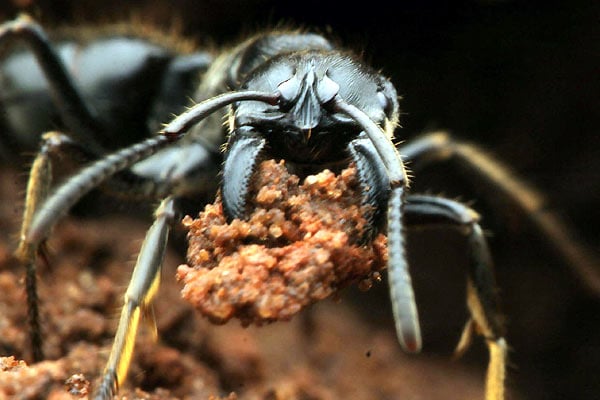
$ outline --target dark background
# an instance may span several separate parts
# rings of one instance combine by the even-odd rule
[[[127,18],[130,9],[161,25],[168,25],[174,16],[181,18],[186,36],[225,45],[253,31],[284,22],[328,32],[350,47],[362,51],[369,62],[392,79],[402,96],[402,127],[396,135],[406,141],[430,129],[447,129],[457,137],[481,144],[545,194],[549,205],[572,226],[579,239],[598,254],[600,239],[600,143],[598,131],[600,120],[600,3],[596,1],[409,1],[387,2],[370,0],[356,5],[350,2],[253,0],[249,1],[223,0],[129,1],[125,10],[120,1],[21,1],[24,8],[49,27],[120,17]],[[512,350],[509,384],[530,399],[593,399],[600,393],[600,309],[597,298],[586,291],[572,271],[532,229],[515,217],[514,210],[492,211],[494,203],[446,163],[414,177],[414,189],[472,200],[484,216],[484,227],[493,232],[492,243]],[[453,254],[452,246],[461,240],[435,234],[411,237],[414,259],[425,259],[415,273],[416,288],[422,307],[426,351],[447,351],[448,341],[453,341],[464,320],[448,317],[442,283],[452,282],[457,272],[426,258],[440,251],[442,259]],[[18,7],[6,1],[0,9],[0,19],[13,17]],[[485,354],[480,345],[468,361]],[[387,308],[381,315],[381,323],[390,323]],[[453,333],[449,340],[445,334],[447,324]]]
[[[590,240],[591,244],[597,244],[599,213],[590,214],[588,204],[600,204],[600,142],[598,133],[600,80],[600,31],[599,27],[600,9],[598,2],[581,0],[536,2],[522,1],[407,1],[393,2],[371,1],[355,6],[348,2],[304,1],[300,2],[215,0],[129,1],[125,7],[121,1],[72,1],[14,0],[14,3],[33,4],[19,9],[10,3],[0,8],[0,18],[12,17],[20,9],[29,11],[47,26],[127,19],[131,12],[143,15],[151,22],[166,26],[176,17],[182,20],[185,34],[202,41],[229,44],[250,32],[283,22],[331,33],[351,48],[364,53],[365,58],[391,78],[402,97],[402,129],[398,131],[398,138],[409,139],[424,131],[437,128],[450,130],[458,137],[475,141],[491,150],[528,180],[544,190],[552,203],[566,214]]]

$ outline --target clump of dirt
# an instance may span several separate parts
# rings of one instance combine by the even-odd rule
[[[220,198],[206,206],[197,219],[185,218],[183,223],[189,230],[188,264],[178,267],[178,279],[184,283],[182,297],[213,322],[224,323],[233,318],[239,318],[245,324],[261,324],[278,320],[288,320],[306,306],[329,297],[351,284],[360,282],[362,287],[370,287],[373,279],[377,279],[387,260],[386,237],[380,233],[367,243],[366,238],[375,236],[367,218],[373,211],[369,206],[361,204],[363,195],[357,181],[355,167],[346,168],[337,175],[328,170],[309,176],[300,184],[298,176],[288,173],[284,161],[267,160],[261,163],[250,188],[248,209],[252,211],[246,221],[237,219],[227,223]]]

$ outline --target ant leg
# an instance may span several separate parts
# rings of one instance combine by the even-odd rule
[[[28,311],[28,322],[30,329],[30,339],[33,361],[40,361],[44,359],[37,290],[36,263],[38,255],[43,255],[43,245],[48,235],[36,239],[35,219],[41,217],[57,217],[53,213],[57,212],[61,215],[67,212],[69,207],[61,209],[47,211],[48,201],[53,197],[49,195],[53,179],[53,166],[52,159],[58,154],[76,154],[79,159],[93,159],[98,157],[82,145],[74,141],[69,137],[58,132],[50,132],[42,135],[42,143],[30,170],[27,186],[23,216],[18,247],[15,252],[16,257],[26,269],[25,283]],[[141,177],[133,173],[129,173],[126,177],[134,180],[128,184],[127,190],[121,190],[141,193],[143,188],[146,192],[154,192],[148,188],[158,184],[145,177]],[[123,186],[121,181],[126,176],[113,176],[109,182],[113,186]],[[125,157],[130,156],[131,151],[124,153]]]
[[[472,318],[466,325],[460,342],[457,348],[457,353],[462,353],[468,345],[473,332],[477,332],[485,338],[489,350],[490,358],[488,366],[486,382],[486,400],[504,400],[504,387],[507,345],[504,336],[504,330],[499,317],[492,262],[488,245],[479,223],[480,216],[472,209],[456,201],[434,196],[418,195],[411,195],[406,198],[405,209],[405,221],[408,226],[421,226],[433,224],[453,225],[463,229],[468,234],[470,263],[467,276],[467,304]]]
[[[524,212],[527,217],[549,242],[552,248],[573,268],[585,287],[595,295],[600,297],[600,272],[597,259],[588,249],[578,243],[568,224],[546,208],[542,196],[536,189],[525,183],[512,174],[509,168],[496,160],[482,149],[473,144],[455,140],[447,132],[435,132],[424,136],[399,147],[399,151],[402,155],[403,159],[410,163],[413,168],[418,169],[432,163],[448,160],[456,160],[459,166],[467,168],[471,175],[479,179],[494,196],[498,194]]]
[[[104,153],[102,148],[95,138],[100,137],[102,130],[98,123],[93,111],[85,101],[60,57],[54,50],[43,29],[30,16],[22,15],[15,19],[0,25],[0,44],[12,41],[21,40],[30,48],[47,80],[50,92],[58,111],[72,138],[80,143],[85,143],[88,149],[97,154]]]
[[[28,311],[28,321],[30,328],[30,340],[33,361],[40,361],[44,358],[42,346],[42,338],[39,317],[36,271],[36,260],[43,243],[31,243],[26,240],[26,235],[32,223],[33,217],[47,197],[53,180],[52,169],[52,157],[59,153],[64,153],[75,150],[86,153],[67,136],[58,132],[48,132],[42,136],[42,143],[30,169],[26,192],[25,203],[18,247],[15,252],[16,257],[26,268],[25,282]],[[91,155],[85,154],[86,158]]]
[[[107,400],[112,399],[120,384],[125,380],[134,350],[135,340],[141,313],[147,313],[150,309],[152,301],[158,289],[160,280],[160,274],[171,225],[175,219],[174,200],[169,196],[160,204],[155,213],[155,221],[148,231],[141,247],[131,279],[124,298],[124,303],[118,325],[117,331],[109,358],[103,374],[101,382],[94,396],[95,400]]]
[[[79,159],[93,159],[98,157],[82,145],[74,141],[69,137],[59,132],[48,132],[42,136],[42,143],[30,169],[26,192],[24,209],[18,245],[14,255],[26,269],[25,283],[28,311],[28,322],[30,329],[30,341],[33,361],[40,361],[44,359],[42,334],[39,313],[37,289],[36,264],[38,255],[43,255],[43,245],[46,238],[36,241],[30,239],[30,234],[35,216],[39,214],[47,200],[53,181],[53,158],[60,154],[76,154]],[[137,186],[149,186],[148,179],[137,177],[137,185],[129,184],[131,190],[135,190]],[[115,181],[122,177],[112,177]]]
[[[38,245],[25,242],[25,236],[30,227],[33,216],[40,204],[46,199],[51,183],[51,170],[50,153],[62,143],[60,134],[49,133],[43,136],[41,148],[36,157],[31,167],[26,192],[25,204],[21,229],[19,244],[15,254],[20,263],[26,266],[26,273],[25,282],[28,311],[28,323],[30,327],[30,341],[33,360],[37,362],[44,358],[42,343],[38,304],[36,270],[36,259],[38,251]]]

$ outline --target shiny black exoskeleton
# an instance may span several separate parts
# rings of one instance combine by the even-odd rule
[[[195,90],[202,74],[212,62],[212,55],[207,52],[176,52],[163,44],[132,35],[106,33],[98,35],[65,35],[50,49],[59,58],[84,101],[86,110],[77,112],[85,113],[84,127],[73,126],[72,117],[63,115],[65,111],[58,107],[56,101],[61,102],[66,93],[54,93],[65,88],[51,61],[43,58],[42,52],[35,54],[25,47],[9,53],[6,46],[0,69],[0,126],[3,136],[0,146],[0,156],[5,159],[13,158],[14,152],[33,151],[39,143],[40,133],[51,129],[86,130],[94,132],[94,139],[104,147],[113,150],[139,140],[158,130],[163,123],[184,110]]]
[[[0,69],[1,99],[12,142],[30,143],[33,135],[59,127],[64,131],[43,134],[42,143],[31,169],[18,257],[27,268],[26,281],[34,358],[43,358],[37,311],[35,265],[40,246],[56,222],[89,191],[102,186],[123,195],[162,200],[142,246],[130,282],[111,354],[95,398],[109,400],[127,374],[140,315],[148,308],[154,296],[171,226],[176,222],[183,206],[214,195],[220,183],[225,214],[230,219],[247,217],[248,189],[259,159],[282,158],[293,172],[303,175],[327,168],[336,170],[355,162],[363,193],[362,202],[376,210],[370,218],[371,231],[385,230],[388,240],[388,276],[391,300],[399,341],[405,350],[414,352],[422,348],[419,321],[404,249],[404,226],[437,223],[461,226],[469,236],[468,302],[472,317],[464,332],[476,331],[485,337],[491,352],[488,399],[502,399],[506,343],[497,316],[490,254],[475,211],[455,201],[431,196],[410,195],[404,161],[428,161],[453,156],[485,170],[491,161],[480,161],[482,155],[442,134],[430,135],[397,149],[392,142],[399,115],[396,91],[389,80],[350,53],[339,49],[321,35],[295,31],[278,31],[257,35],[224,52],[209,63],[210,57],[203,53],[174,54],[147,41],[122,37],[93,41],[75,57],[68,43],[53,47],[36,23],[25,16],[0,26],[0,43],[20,38],[32,52],[10,56]],[[76,152],[91,162],[48,194],[51,184],[51,165],[56,153]],[[195,104],[151,135],[153,125],[168,121],[167,114],[180,112],[197,79],[199,83],[192,95]],[[18,73],[39,64],[43,77],[37,72]],[[38,121],[29,121],[39,110],[45,116]],[[50,96],[43,90],[37,95],[43,82],[48,84]],[[60,117],[56,126],[50,124],[55,113]]]

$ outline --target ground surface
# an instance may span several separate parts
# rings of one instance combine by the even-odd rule
[[[129,379],[120,392],[121,398],[187,398],[292,399],[481,399],[483,391],[483,371],[451,360],[448,355],[408,357],[401,352],[390,326],[381,326],[367,322],[347,299],[336,302],[325,300],[299,314],[289,322],[278,322],[267,326],[244,328],[236,320],[217,327],[196,314],[180,297],[181,285],[175,281],[175,268],[184,260],[172,250],[166,258],[162,285],[155,306],[159,335],[158,343],[153,342],[149,330],[142,327]],[[19,360],[29,360],[22,270],[11,255],[20,207],[17,175],[4,171],[0,177],[3,188],[16,188],[1,192],[0,293],[0,353],[5,357],[0,365],[0,399],[61,399],[84,398],[100,372],[107,357],[121,297],[131,271],[133,260],[147,225],[143,221],[120,215],[81,219],[69,218],[58,226],[49,244],[50,268],[40,269],[40,294],[47,361],[30,365]],[[356,296],[369,296],[367,291]]]

